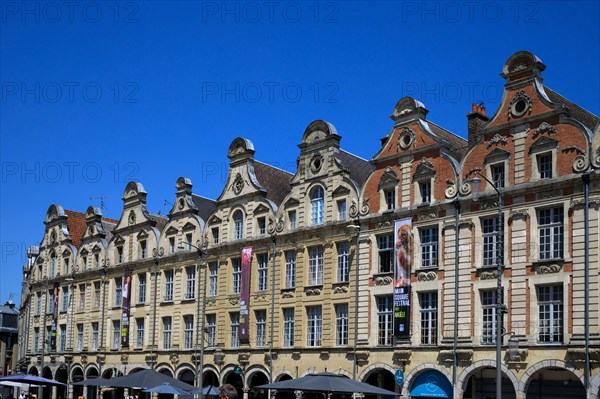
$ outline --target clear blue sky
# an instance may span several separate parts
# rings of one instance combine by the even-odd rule
[[[600,114],[600,10],[598,1],[452,2],[278,1],[274,2],[148,1],[43,2],[0,1],[1,154],[0,233],[0,302],[6,301],[12,292],[19,302],[22,264],[26,263],[25,248],[42,240],[45,213],[52,203],[82,212],[105,196],[105,216],[120,218],[123,191],[128,180],[140,180],[148,192],[148,210],[166,212],[165,200],[172,202],[178,176],[192,178],[195,193],[215,199],[220,194],[227,174],[227,146],[240,135],[254,141],[257,159],[294,172],[302,133],[311,120],[324,119],[338,127],[344,149],[368,159],[378,150],[379,139],[390,131],[392,109],[401,96],[410,95],[422,100],[430,111],[429,119],[462,136],[466,134],[466,117],[472,102],[485,102],[489,114],[498,107],[504,81],[499,75],[507,58],[518,50],[530,50],[546,63],[545,84],[595,114]]]

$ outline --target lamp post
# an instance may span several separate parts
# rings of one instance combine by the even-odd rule
[[[275,268],[276,246],[276,236],[274,233],[271,237],[272,243],[272,266],[271,289],[271,303],[270,326],[270,333],[269,356],[269,383],[273,383],[273,351],[274,329],[274,317],[275,295]]]
[[[502,277],[503,267],[503,199],[502,194],[498,187],[489,179],[481,173],[479,169],[474,169],[466,175],[476,174],[485,180],[496,192],[498,200],[498,217],[497,221],[498,225],[497,232],[496,252],[497,274],[497,286],[495,310],[496,312],[496,398],[500,399],[502,396],[502,373],[501,369],[502,341],[503,334],[502,329],[503,303]],[[478,196],[481,181],[476,178],[471,180],[476,198]]]
[[[360,224],[358,219],[356,219],[353,225],[349,225],[346,227],[349,233],[356,235],[355,252],[355,296],[354,329],[353,352],[353,380],[356,381],[357,369],[357,349],[358,327],[358,320],[359,278],[359,248]]]
[[[208,243],[206,241],[199,247],[190,243],[185,243],[191,248],[197,249],[196,250],[198,258],[197,269],[197,279],[198,283],[197,292],[198,294],[196,300],[197,305],[196,312],[196,320],[201,320],[201,327],[199,331],[196,327],[196,337],[194,349],[196,351],[198,347],[198,343],[200,343],[200,355],[198,360],[197,367],[195,375],[197,384],[199,388],[198,395],[199,399],[203,398],[202,390],[203,386],[204,351],[205,312],[206,310],[206,294],[207,272],[205,267],[203,278],[202,309],[202,312],[200,316],[200,303],[199,299],[200,295],[200,286],[199,282],[201,277],[202,268],[206,263],[207,247]],[[184,244],[180,242],[178,246],[178,250],[182,251],[185,249]],[[182,260],[183,254],[181,251],[179,254],[179,259]]]
[[[70,309],[70,341],[71,361],[67,362],[68,370],[67,368],[68,374],[67,382],[68,380],[68,385],[72,384],[71,376],[71,372],[72,358],[74,352],[74,348],[73,344],[74,340],[74,311],[75,307],[74,302],[75,282],[75,278],[78,268],[74,266],[70,275],[70,276],[65,279],[65,282],[71,282]],[[68,397],[68,391],[69,387],[67,385],[67,393],[66,397]]]
[[[48,278],[49,277],[45,276],[42,282],[45,290],[45,294],[44,309],[42,317],[42,345],[41,368],[41,375],[43,378],[45,364],[46,340],[46,321],[48,309],[48,295],[49,285]],[[39,389],[40,394],[39,395],[40,399],[43,399],[43,386],[40,386]]]
[[[152,335],[151,358],[151,369],[154,370],[155,361],[154,358],[154,351],[156,347],[156,321],[157,303],[158,281],[158,274],[159,258],[164,255],[164,249],[161,247],[158,248],[154,248],[152,252],[154,260],[154,279],[153,310],[153,331]]]
[[[102,271],[101,284],[102,293],[101,294],[102,305],[101,322],[101,331],[99,347],[99,351],[101,352],[105,349],[103,348],[104,336],[105,310],[106,295],[105,295],[107,276],[107,269],[109,265],[108,259],[104,259],[103,263],[101,267]],[[102,367],[104,362],[103,360],[98,362],[99,374],[100,378],[102,375]],[[96,397],[101,397],[101,386],[97,386]]]

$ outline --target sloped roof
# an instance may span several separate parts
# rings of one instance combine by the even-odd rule
[[[162,231],[162,230],[167,223],[169,219],[165,216],[148,212],[147,211],[146,217],[147,215],[148,219],[155,222],[158,229]]]
[[[350,178],[355,181],[358,185],[359,189],[364,185],[364,183],[374,170],[374,166],[368,161],[360,157],[350,153],[344,150],[340,149],[336,156],[340,163],[349,170]]]
[[[563,104],[567,107],[573,117],[578,120],[586,126],[591,131],[593,131],[600,121],[600,118],[583,108],[577,105],[551,89],[545,86],[544,85],[544,90],[552,102],[556,103]]]
[[[461,137],[445,129],[431,121],[427,121],[427,123],[434,134],[439,137],[448,142],[451,148],[451,150],[455,152],[458,158],[458,159],[462,159],[466,153],[468,149],[468,142]]]
[[[254,172],[259,182],[267,191],[266,198],[274,202],[278,207],[284,198],[291,190],[290,183],[293,177],[293,174],[283,170],[255,160],[254,163]]]
[[[195,205],[198,209],[198,215],[206,222],[209,216],[213,213],[216,208],[216,203],[214,200],[207,198],[194,194],[192,194],[192,198]]]
[[[71,236],[73,245],[78,249],[80,248],[82,240],[83,234],[85,233],[87,226],[86,218],[86,214],[74,211],[69,210],[65,210],[65,214],[67,215],[67,225],[70,236]]]

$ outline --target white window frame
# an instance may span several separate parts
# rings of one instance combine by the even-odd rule
[[[325,198],[324,193],[324,189],[320,186],[313,187],[310,193],[310,219],[311,225],[319,225],[324,223],[324,202]]]
[[[194,343],[194,339],[193,335],[194,331],[194,317],[191,315],[186,315],[183,317],[184,335],[183,345],[184,349],[193,349]]]
[[[122,277],[118,277],[114,279],[115,289],[115,297],[114,306],[117,307],[121,307],[122,305],[122,288],[123,290],[122,281]]]
[[[496,295],[497,293],[495,289],[480,290],[480,297],[482,313],[481,314],[482,320],[481,343],[483,345],[492,345],[496,343],[496,327],[497,323],[496,304]]]
[[[341,283],[345,283],[349,282],[350,262],[350,246],[349,242],[341,242],[337,244],[337,282]]]
[[[347,218],[347,203],[346,199],[342,199],[337,201],[338,220],[341,221],[345,221]]]
[[[256,324],[256,346],[257,348],[266,346],[266,310],[255,310]]]
[[[84,334],[84,326],[82,323],[78,323],[77,326],[77,351],[80,352],[83,350]]]
[[[308,306],[307,309],[307,347],[320,347],[322,344],[322,306]]]
[[[236,210],[233,214],[233,235],[234,240],[238,240],[243,239],[244,235],[243,233],[244,215],[242,211],[240,210]]]
[[[290,210],[288,211],[289,229],[292,230],[296,229],[297,225],[297,213],[295,209],[294,210]]]
[[[145,303],[146,299],[146,284],[147,278],[146,273],[138,273],[138,303],[141,304]]]
[[[97,322],[93,322],[92,325],[92,336],[91,338],[92,342],[92,346],[91,344],[92,351],[98,351],[99,347],[98,348],[99,342],[99,325]]]
[[[208,295],[209,297],[213,297],[217,296],[218,290],[218,266],[216,262],[212,262],[208,264],[209,278],[209,288]]]
[[[336,324],[336,340],[335,345],[339,347],[340,346],[348,346],[348,325],[349,321],[348,312],[348,303],[342,304],[335,304]]]
[[[241,258],[233,258],[232,261],[232,294],[240,294],[241,290]]]
[[[378,260],[378,273],[392,273],[394,264],[394,234],[385,234],[377,236]]]
[[[309,248],[309,262],[308,285],[311,286],[323,285],[323,276],[324,254],[324,250],[323,246],[315,246]]]
[[[437,345],[439,334],[438,330],[439,326],[438,301],[438,291],[432,291],[430,292],[420,292],[419,295],[420,321],[421,345]]]
[[[145,332],[145,322],[144,318],[136,318],[136,349],[143,349],[144,344]]]
[[[487,218],[482,219],[481,223],[482,231],[482,240],[483,244],[482,251],[482,263],[483,267],[489,267],[497,265],[498,257],[499,233],[500,222],[499,224],[499,219],[496,215],[495,217]]]
[[[173,294],[174,288],[173,290],[174,282],[174,271],[172,270],[165,270],[164,273],[164,278],[165,284],[164,295],[163,300],[166,302],[172,302],[173,300]]]
[[[268,286],[268,254],[258,254],[257,257],[258,268],[257,289],[259,291],[266,291]]]
[[[216,344],[216,315],[214,314],[207,314],[206,317],[206,327],[207,331],[206,335],[207,337],[206,339],[207,347],[214,347]]]
[[[393,342],[393,297],[392,295],[376,296],[377,312],[377,346],[391,346]]]
[[[163,350],[167,350],[171,349],[172,341],[172,317],[170,316],[165,316],[167,317],[162,317],[163,333],[162,348]]]
[[[240,312],[231,312],[230,315],[230,321],[231,325],[230,334],[230,348],[234,349],[239,348],[240,344],[239,332],[240,328]]]
[[[285,253],[286,259],[286,267],[285,284],[285,288],[295,288],[296,284],[296,251],[292,250]]]
[[[187,267],[186,268],[186,286],[185,299],[194,299],[195,297],[196,281],[196,267],[194,266],[189,266]]]
[[[540,209],[537,210],[538,224],[538,255],[540,260],[564,259],[565,238],[564,227],[564,209],[561,205],[557,207]],[[541,220],[548,217],[548,222]]]
[[[118,350],[120,345],[120,335],[121,333],[120,320],[114,320],[112,321],[113,333],[112,350]]]
[[[565,331],[564,327],[565,317],[565,311],[564,286],[562,285],[541,285],[536,287],[537,300],[538,304],[538,312],[539,330],[537,339],[539,344],[563,344],[565,337]],[[549,296],[543,300],[541,297],[543,293]],[[542,316],[547,314],[547,317]]]
[[[419,229],[421,264],[421,268],[426,269],[437,268],[439,265],[439,230],[438,226],[431,226],[425,227]]]
[[[294,308],[283,308],[284,328],[284,332],[283,347],[294,347],[294,339],[295,317],[295,312]]]

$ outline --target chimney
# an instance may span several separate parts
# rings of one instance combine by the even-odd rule
[[[472,147],[479,143],[483,140],[482,128],[486,123],[489,119],[486,115],[486,109],[483,103],[477,104],[473,102],[471,113],[467,114],[468,124],[468,141],[469,147]]]

